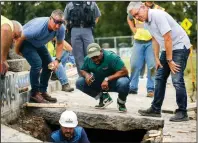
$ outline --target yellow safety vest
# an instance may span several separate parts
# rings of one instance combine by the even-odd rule
[[[53,44],[52,41],[49,41],[46,45],[47,48],[51,56],[54,57],[56,56],[56,49]],[[66,45],[65,42],[67,41],[64,41],[64,43],[63,50],[67,51]]]
[[[135,19],[134,18],[135,22],[135,27],[137,28],[136,32],[134,36],[134,39],[139,40],[148,41],[152,39],[152,37],[148,30],[144,29],[144,23],[139,21]],[[155,4],[154,3],[154,8],[152,9],[159,9],[163,10],[165,9],[161,7]]]
[[[53,41],[49,41],[46,45],[47,48],[51,56],[54,57],[56,56],[56,51],[54,46],[52,42]]]
[[[5,24],[8,24],[11,28],[12,32],[14,28],[12,21],[11,21],[7,18],[1,15],[1,26]]]

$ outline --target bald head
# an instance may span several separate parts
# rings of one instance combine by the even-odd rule
[[[14,26],[13,35],[13,39],[16,40],[21,37],[22,32],[23,28],[22,26],[18,21],[12,20],[13,26]]]

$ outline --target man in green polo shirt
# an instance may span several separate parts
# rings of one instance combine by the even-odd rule
[[[127,110],[125,105],[127,96],[129,91],[129,82],[128,71],[125,66],[123,62],[118,55],[111,51],[107,51],[102,49],[101,48],[97,43],[92,43],[88,45],[87,51],[87,55],[84,60],[84,63],[80,70],[82,77],[78,77],[80,78],[76,81],[76,88],[96,99],[100,98],[99,105],[96,105],[95,108],[104,108],[113,102],[113,101],[108,92],[118,92],[118,97],[117,102],[119,111],[122,112],[126,112]]]

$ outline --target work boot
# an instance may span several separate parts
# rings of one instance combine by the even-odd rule
[[[137,91],[131,90],[130,89],[129,94],[137,94]]]
[[[157,111],[156,111],[151,107],[146,110],[138,110],[138,113],[142,115],[143,116],[157,117],[161,117],[161,112]]]
[[[69,92],[74,91],[74,88],[70,87],[70,84],[68,83],[64,85],[62,85],[62,91]]]
[[[30,96],[30,101],[32,101],[38,103],[50,103],[44,99],[40,94],[39,92],[34,92],[36,93],[32,93]]]
[[[154,96],[154,92],[153,91],[149,91],[147,94],[147,97],[153,97]]]
[[[55,72],[52,72],[51,79],[51,80],[56,81],[54,80],[58,80],[58,78]]]
[[[99,105],[96,105],[95,108],[98,109],[103,109],[112,103],[113,101],[109,94],[107,93],[102,93],[102,96],[100,98]]]
[[[126,108],[125,104],[119,103],[118,99],[117,101],[117,105],[119,112],[127,112],[127,108]]]
[[[57,99],[52,97],[46,92],[45,93],[41,93],[41,96],[46,100],[50,102],[55,103],[57,102]]]
[[[177,109],[176,110],[175,115],[169,119],[169,121],[176,122],[188,121],[189,119],[187,113],[188,112],[180,111]]]

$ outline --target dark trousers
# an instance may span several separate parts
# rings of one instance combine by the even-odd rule
[[[45,92],[47,91],[48,83],[51,73],[51,70],[48,69],[48,64],[53,61],[52,60],[50,55],[46,47],[44,46],[38,48],[33,46],[32,44],[27,41],[24,41],[21,48],[21,52],[23,55],[23,57],[27,60],[31,67],[30,72],[30,82],[32,90],[32,93],[39,92]],[[41,68],[42,69],[42,73],[41,70]],[[40,73],[41,72],[41,75]]]
[[[129,91],[129,82],[130,82],[128,77],[121,77],[121,78],[109,82],[109,91],[107,92],[115,92],[119,93],[118,97],[120,97],[118,98],[125,102]],[[76,88],[89,95],[94,98],[102,91],[101,86],[102,82],[98,80],[95,80],[89,87],[87,84],[84,77],[79,77],[77,81],[76,82]]]
[[[184,81],[184,71],[186,67],[187,61],[189,54],[190,50],[189,49],[187,50],[184,46],[184,49],[176,50],[173,51],[173,58],[172,58],[175,63],[181,66],[180,69],[180,71],[174,74],[170,71],[169,65],[168,64],[166,60],[166,52],[164,51],[162,52],[160,57],[160,61],[163,67],[164,68],[159,68],[157,71],[155,79],[155,88],[154,99],[152,103],[152,106],[155,110],[160,111],[164,99],[167,80],[167,79],[171,73],[172,81],[174,88],[175,86],[176,94],[176,100],[179,110],[182,111],[186,112],[187,104],[187,96],[186,89]]]

